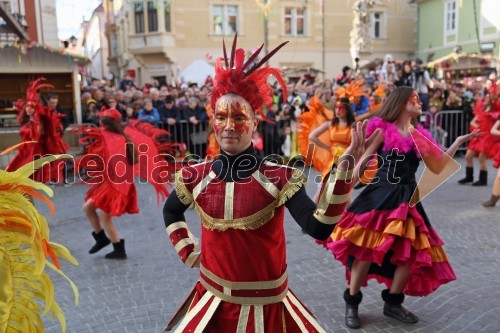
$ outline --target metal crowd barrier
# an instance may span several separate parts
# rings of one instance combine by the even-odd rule
[[[435,140],[442,146],[447,148],[450,147],[457,137],[468,133],[469,124],[471,120],[469,115],[465,112],[461,110],[441,110],[436,113],[433,120],[427,122],[427,128]],[[420,118],[420,123],[425,124],[427,117],[431,117],[430,112],[424,112]],[[466,143],[457,149],[460,151],[466,151]]]

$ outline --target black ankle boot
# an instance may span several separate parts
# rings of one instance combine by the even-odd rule
[[[98,233],[92,232],[92,235],[96,241],[96,243],[89,251],[90,255],[97,252],[103,248],[111,243],[110,239],[107,237],[104,230],[102,230]]]
[[[120,242],[116,243],[112,243],[113,245],[114,251],[113,251],[105,256],[105,258],[110,259],[125,259],[127,258],[124,245],[124,239],[121,239]]]
[[[458,181],[459,184],[465,184],[471,182],[473,182],[473,167],[466,167],[466,177]]]
[[[361,327],[361,325],[358,313],[358,307],[362,299],[362,293],[360,290],[357,295],[352,296],[349,292],[349,288],[344,291],[344,298],[346,305],[346,309],[345,322],[346,326],[353,329],[357,329]]]
[[[480,174],[479,181],[473,183],[472,186],[486,186],[487,184],[488,173],[487,170],[480,170]]]
[[[388,289],[382,290],[382,297],[385,302],[384,309],[384,315],[398,320],[404,323],[411,324],[418,322],[418,317],[412,313],[402,306],[404,299],[404,294],[391,294]]]

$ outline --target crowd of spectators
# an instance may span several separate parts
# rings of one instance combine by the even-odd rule
[[[277,87],[274,92],[274,104],[266,112],[266,116],[275,122],[260,122],[259,131],[255,136],[255,144],[260,146],[263,155],[275,154],[289,156],[297,155],[296,142],[297,120],[303,112],[307,112],[310,99],[317,94],[326,108],[333,110],[338,97],[336,91],[340,88],[360,79],[364,80],[364,95],[357,98],[351,106],[357,116],[371,112],[378,99],[373,92],[383,83],[386,96],[398,86],[412,86],[418,93],[423,103],[423,110],[428,112],[420,120],[444,146],[455,138],[448,133],[451,129],[456,135],[465,133],[473,116],[472,112],[477,101],[484,99],[489,85],[495,76],[446,81],[436,79],[420,59],[403,61],[397,61],[387,54],[383,63],[377,68],[366,70],[353,69],[346,65],[335,79],[318,80],[320,78],[305,74],[297,79],[289,79],[287,100],[283,101],[282,91]],[[109,81],[94,80],[90,86],[82,88],[82,99],[83,123],[98,124],[98,114],[102,107],[115,108],[121,113],[124,122],[130,119],[136,119],[141,122],[147,122],[170,131],[173,141],[187,143],[189,152],[203,157],[207,146],[207,138],[210,131],[206,107],[209,103],[212,84],[209,78],[201,88],[196,84],[183,83],[176,86],[149,84],[139,88],[130,76],[126,76],[118,86],[112,86]],[[437,114],[451,110],[461,115],[457,125],[456,120],[443,122]]]

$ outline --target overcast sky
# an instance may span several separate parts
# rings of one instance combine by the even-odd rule
[[[79,32],[80,26],[84,16],[86,20],[89,20],[93,11],[101,2],[101,0],[87,0],[83,1],[69,0],[56,0],[56,5],[58,28],[58,36],[60,40],[65,40],[74,35],[76,36]]]

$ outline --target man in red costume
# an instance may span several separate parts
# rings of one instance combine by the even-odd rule
[[[266,121],[261,108],[272,104],[272,89],[267,83],[267,77],[274,75],[284,90],[284,100],[286,100],[286,87],[277,68],[261,67],[284,43],[251,68],[247,68],[256,58],[262,47],[244,64],[244,49],[236,49],[236,36],[230,58],[225,55],[217,61],[211,104],[214,111],[212,120],[214,132],[220,147],[220,154],[215,160],[183,168],[176,175],[175,191],[168,197],[163,213],[168,235],[182,261],[190,267],[200,267],[200,280],[165,330],[170,330],[180,321],[177,332],[324,332],[311,313],[288,288],[284,223],[284,205],[288,208],[294,219],[312,237],[323,240],[328,238],[344,209],[351,186],[352,169],[364,150],[364,127],[359,123],[353,131],[352,143],[325,181],[324,190],[317,207],[307,195],[304,186],[307,180],[301,171],[287,166],[277,165],[258,158],[250,140],[258,125],[257,114]],[[191,204],[198,213],[202,223],[202,253],[198,252],[198,242],[188,229],[183,214]]]

